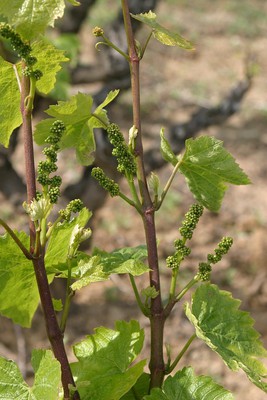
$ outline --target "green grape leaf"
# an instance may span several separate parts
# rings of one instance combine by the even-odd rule
[[[40,80],[37,81],[36,86],[38,90],[42,93],[47,94],[54,88],[56,81],[56,75],[58,71],[62,68],[60,64],[69,60],[64,56],[64,51],[57,49],[47,38],[42,38],[32,44],[32,50],[31,55],[36,57],[37,61],[33,68],[42,70],[43,75]]]
[[[45,261],[46,267],[48,271],[53,271],[53,266],[57,266],[59,264],[66,264],[71,244],[72,236],[74,231],[79,227],[83,227],[86,225],[92,214],[85,206],[81,211],[78,216],[74,218],[69,222],[65,221],[56,225],[53,230],[50,238],[48,244],[45,257]]]
[[[104,101],[100,104],[98,106],[94,111],[93,115],[90,119],[89,122],[89,126],[91,129],[96,128],[106,128],[106,126],[110,123],[107,114],[106,110],[104,110],[104,106],[105,107],[115,99],[119,93],[119,90],[115,90],[109,92]]]
[[[143,373],[138,379],[136,383],[121,399],[122,400],[130,400],[143,399],[144,396],[149,392],[150,376],[148,373]]]
[[[61,370],[59,362],[54,357],[50,350],[34,350],[32,356],[32,364],[35,374],[33,386],[31,387],[25,382],[20,372],[16,363],[10,360],[0,357],[0,399],[3,400],[9,399],[30,400],[43,400],[41,399],[55,400],[59,400],[59,392],[61,389]]]
[[[61,367],[59,362],[55,358],[51,350],[33,350],[31,362],[35,373],[34,382],[32,389],[32,392],[35,397],[33,399],[40,399],[58,400],[59,396],[59,392],[61,388]]]
[[[174,167],[177,164],[178,160],[171,148],[170,144],[169,143],[164,134],[164,129],[162,128],[160,132],[161,142],[161,153],[164,160],[171,163]]]
[[[194,48],[193,44],[187,40],[177,33],[173,32],[162,26],[157,22],[157,18],[156,14],[151,11],[147,12],[149,13],[144,13],[135,15],[131,14],[133,18],[147,25],[152,29],[152,33],[156,40],[157,40],[165,45],[172,46],[177,46],[187,50],[193,50]]]
[[[208,209],[215,211],[219,211],[223,197],[227,188],[225,182],[237,185],[249,184],[250,180],[236,162],[232,155],[223,147],[223,142],[213,137],[205,136],[194,139],[191,138],[187,140],[185,145],[186,149],[184,154],[180,161],[179,171],[185,176],[189,188],[197,200]]]
[[[0,143],[6,147],[8,147],[10,137],[14,129],[21,125],[22,121],[20,110],[20,93],[18,83],[16,77],[14,68],[12,64],[6,61],[0,56],[0,86],[1,90],[0,103]]]
[[[164,383],[162,389],[156,388],[152,389],[151,394],[147,396],[144,396],[144,400],[175,400],[179,399],[184,400],[235,400],[232,394],[214,381],[210,376],[195,376],[192,367],[185,367],[173,376],[169,376]]]
[[[267,384],[262,378],[267,375],[267,370],[259,359],[261,357],[266,357],[267,353],[259,339],[259,334],[253,327],[254,321],[247,312],[239,310],[240,300],[233,299],[231,293],[224,291],[220,291],[216,285],[202,284],[196,291],[192,299],[191,310],[187,303],[185,307],[185,311],[188,318],[195,328],[197,336],[203,340],[213,350],[219,354],[231,370],[236,371],[241,368],[252,382],[261,389],[267,392]]]
[[[57,119],[62,120],[66,126],[66,130],[60,142],[61,149],[68,148],[75,148],[78,161],[85,166],[91,164],[94,158],[93,154],[95,150],[95,141],[93,131],[94,128],[102,127],[109,122],[105,110],[101,109],[101,105],[106,105],[116,97],[117,91],[108,93],[106,100],[93,112],[92,109],[93,103],[93,99],[91,95],[79,93],[67,101],[59,101],[57,105],[50,106],[46,113],[53,118],[46,119],[37,124],[35,128],[35,140],[37,144],[41,145],[45,143],[45,139],[50,135],[49,131],[53,122]],[[96,116],[105,122],[102,123]]]
[[[80,290],[82,287],[87,286],[91,283],[95,282],[104,281],[109,279],[110,274],[103,271],[103,265],[101,264],[101,260],[99,256],[95,256],[88,258],[88,260],[83,259],[79,261],[77,268],[72,269],[72,277],[78,280],[71,285],[72,290]]]
[[[116,321],[115,331],[102,327],[95,329],[95,334],[89,336],[84,340],[74,346],[74,353],[79,361],[71,365],[75,378],[77,387],[80,395],[83,400],[119,400],[136,382],[138,378],[142,375],[145,364],[145,360],[137,363],[133,366],[130,365],[141,351],[143,345],[144,333],[137,321],[131,321],[128,323],[124,321]]]
[[[72,269],[72,278],[77,279],[71,286],[73,290],[78,290],[85,286],[89,285],[91,283],[101,281],[108,280],[111,274],[124,274],[129,273],[135,276],[142,274],[150,270],[142,260],[147,257],[147,253],[146,246],[139,246],[135,248],[124,248],[116,250],[110,253],[102,251],[96,248],[94,249],[92,257],[82,257],[77,266]]]
[[[35,38],[40,34],[44,33],[44,32],[48,26],[54,26],[54,20],[63,17],[65,5],[64,0],[1,0],[0,5],[0,14],[7,18],[10,25],[14,26],[17,32],[21,34],[24,39],[31,40]]]
[[[39,296],[33,266],[31,261],[27,259],[14,241],[10,235],[6,234],[0,237],[0,310],[1,314],[11,319],[16,323],[26,327],[30,327],[32,318],[39,303]],[[25,247],[29,249],[29,238],[24,232],[16,233],[16,234]]]
[[[95,248],[92,255],[98,255],[101,259],[101,263],[103,266],[103,271],[109,274],[120,274],[129,273],[135,276],[141,275],[149,270],[148,266],[142,261],[147,257],[147,250],[146,246],[143,245],[135,247],[128,247],[115,250],[109,253]]]

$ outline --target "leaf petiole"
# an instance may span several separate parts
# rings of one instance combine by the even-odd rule
[[[181,351],[177,356],[173,362],[166,370],[166,374],[170,374],[174,369],[177,365],[187,350],[195,338],[197,337],[196,334],[193,334],[189,339]]]
[[[174,168],[169,179],[166,184],[162,192],[159,200],[156,206],[156,211],[158,211],[162,204],[169,190],[175,176],[178,171],[179,168],[182,163],[183,158],[181,158],[177,163]]]
[[[34,259],[34,257],[26,248],[20,240],[16,235],[12,229],[1,219],[0,218],[0,223],[3,227],[8,233],[12,238],[21,250],[27,259],[32,260]]]

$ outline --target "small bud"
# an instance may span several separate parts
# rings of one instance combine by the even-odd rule
[[[23,206],[27,214],[29,214],[31,220],[34,221],[40,220],[47,217],[48,214],[51,209],[51,204],[49,200],[43,197],[38,200],[35,199],[29,204],[25,202],[24,201]]]
[[[81,227],[77,224],[76,224],[73,230],[70,238],[69,247],[69,254],[74,255],[76,252],[81,242],[84,241],[90,237],[92,232],[90,228],[85,228]]]
[[[96,37],[102,37],[104,34],[104,30],[101,28],[97,26],[92,30],[93,35]]]

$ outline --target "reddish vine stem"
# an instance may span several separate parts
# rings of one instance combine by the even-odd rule
[[[69,385],[75,385],[74,381],[68,360],[63,340],[63,336],[58,323],[54,309],[44,262],[44,253],[41,252],[38,258],[32,260],[39,292],[41,302],[45,320],[47,333],[54,355],[61,365],[62,377],[62,382],[64,393],[64,399],[70,399]],[[32,103],[27,101],[30,91],[30,79],[23,75],[21,85],[21,111],[23,123],[22,124],[24,145],[25,163],[25,169],[27,192],[27,201],[29,205],[36,195],[36,186],[35,167],[33,146],[32,125],[32,109],[26,105]],[[30,251],[32,255],[34,251],[36,235],[34,224],[31,220],[29,223],[30,231]],[[75,392],[72,397],[73,400],[79,400],[80,398],[78,392]]]
[[[135,142],[135,153],[137,165],[137,175],[140,193],[142,200],[142,216],[146,239],[148,255],[148,262],[150,270],[150,286],[153,286],[158,292],[158,296],[151,300],[150,316],[151,338],[150,372],[151,372],[150,388],[162,386],[165,373],[165,366],[163,354],[163,334],[165,318],[164,316],[160,288],[160,281],[155,223],[155,212],[148,188],[144,164],[143,149],[141,127],[140,96],[140,91],[139,68],[140,60],[136,50],[128,4],[128,0],[122,0],[122,7],[126,34],[128,43],[131,78],[132,97],[133,101],[133,125],[139,130]]]
[[[23,136],[24,148],[25,172],[26,177],[27,197],[27,201],[29,205],[34,198],[35,198],[36,194],[36,182],[35,173],[34,156],[32,134],[32,110],[29,110],[26,104],[26,99],[28,98],[30,91],[30,79],[23,75],[21,85],[21,104],[20,104],[22,119]],[[31,252],[35,251],[34,250],[35,236],[35,229],[33,221],[29,220],[30,236],[30,242]]]

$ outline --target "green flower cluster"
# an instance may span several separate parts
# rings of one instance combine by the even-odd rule
[[[191,249],[185,245],[186,241],[187,240],[192,238],[193,232],[202,214],[204,209],[201,205],[197,204],[193,204],[185,215],[185,219],[182,223],[182,227],[179,229],[182,239],[178,239],[174,241],[174,245],[176,250],[174,254],[166,258],[166,263],[167,267],[173,269],[179,269],[181,261],[191,253]]]
[[[210,280],[210,274],[212,270],[211,264],[215,264],[219,262],[222,259],[223,255],[227,254],[231,247],[233,243],[233,239],[230,237],[223,237],[219,243],[217,248],[214,250],[214,254],[208,254],[207,257],[207,262],[203,263],[199,263],[198,274],[198,279],[202,281],[206,281]]]
[[[50,134],[45,142],[51,145],[43,149],[43,153],[46,157],[46,161],[40,161],[37,168],[37,181],[42,185],[44,190],[48,195],[51,203],[56,203],[60,194],[60,186],[62,182],[61,177],[57,175],[50,177],[51,173],[57,171],[57,164],[56,166],[57,159],[57,153],[59,149],[59,145],[58,144],[65,129],[65,126],[62,121],[56,120],[52,125],[50,129]]]
[[[84,206],[83,202],[79,199],[75,199],[71,201],[70,202],[65,209],[61,209],[59,212],[59,213],[62,217],[64,219],[67,221],[69,221],[71,216],[71,213],[77,213],[81,211]]]
[[[214,264],[218,263],[221,259],[222,259],[223,255],[227,254],[231,247],[233,243],[233,239],[230,237],[223,237],[218,245],[218,247],[214,250],[214,254],[208,254],[207,259],[209,263]]]
[[[97,167],[96,167],[92,169],[91,176],[94,177],[105,190],[108,191],[111,196],[111,197],[118,196],[120,192],[119,185],[113,180],[107,177],[103,170],[101,168]]]
[[[180,239],[176,239],[174,243],[176,250],[176,252],[172,255],[167,257],[166,262],[167,267],[173,269],[178,269],[180,265],[181,261],[183,261],[186,256],[190,255],[191,251],[191,249],[185,245],[184,240]]]
[[[133,155],[130,151],[126,143],[118,125],[114,124],[110,124],[107,128],[108,137],[111,143],[114,147],[112,153],[116,158],[118,162],[118,166],[117,168],[119,172],[125,175],[129,174],[130,175],[136,175],[136,167],[135,160]]]
[[[202,262],[203,263],[199,263],[198,273],[197,275],[199,280],[205,282],[210,280],[210,276],[212,269],[210,264]]]
[[[182,221],[182,226],[179,231],[180,231],[181,236],[186,239],[191,239],[193,234],[193,232],[200,218],[203,213],[204,208],[202,205],[198,204],[193,204],[185,215],[185,218],[183,222]]]
[[[37,58],[30,55],[32,50],[31,46],[23,41],[20,35],[13,30],[10,25],[1,22],[0,27],[0,35],[4,38],[9,40],[12,48],[17,54],[19,58],[26,62],[26,68],[23,68],[22,73],[27,76],[31,76],[38,80],[43,76],[42,72],[38,69],[34,70],[32,69],[33,65],[37,62]]]

